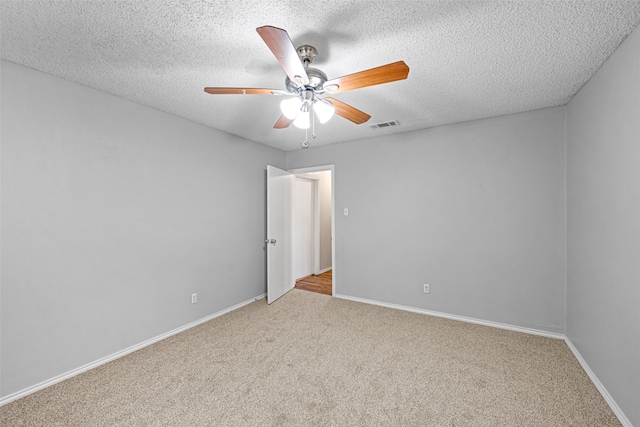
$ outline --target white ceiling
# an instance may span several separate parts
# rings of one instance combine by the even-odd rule
[[[287,30],[295,45],[312,44],[319,51],[313,66],[324,71],[330,79],[404,59],[410,68],[409,79],[338,94],[334,97],[372,115],[370,121],[359,126],[337,116],[325,125],[316,126],[317,139],[310,142],[315,146],[566,104],[640,21],[640,0],[516,1],[289,1],[275,0],[249,1],[4,1],[0,2],[1,30],[1,54],[2,58],[252,140],[285,150],[299,149],[306,133],[292,126],[284,130],[272,129],[279,116],[279,96],[208,95],[202,90],[206,86],[258,87],[284,89],[285,73],[255,30],[258,26],[271,25]],[[401,127],[374,130],[368,125],[398,119]]]

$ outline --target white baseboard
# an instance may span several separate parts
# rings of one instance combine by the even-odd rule
[[[321,274],[322,274],[328,271],[332,270],[332,266],[330,266],[324,269],[320,270],[319,269],[318,275]]]
[[[390,308],[438,317],[492,327],[541,336],[557,339],[565,339],[564,334],[512,325],[489,321],[445,313],[423,309],[400,305],[387,303],[355,297],[337,294],[339,295],[333,295],[338,298],[359,302]]]
[[[179,333],[187,330],[203,323],[228,313],[261,299],[265,297],[266,293],[242,302],[233,306],[210,315],[173,330],[150,339],[87,364],[50,379],[24,389],[1,398],[0,399],[0,406],[4,405],[55,384],[121,357]]]
[[[613,398],[591,369],[577,349],[573,344],[568,337],[565,336],[564,340],[584,370],[619,420],[624,427],[633,427],[632,423],[627,418],[622,410],[617,404]]]

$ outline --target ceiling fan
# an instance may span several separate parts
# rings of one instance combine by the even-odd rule
[[[370,119],[369,115],[349,105],[330,97],[321,98],[320,95],[333,94],[370,86],[406,79],[410,69],[404,62],[400,61],[330,80],[322,70],[309,67],[317,53],[313,46],[305,45],[295,48],[288,34],[285,30],[271,26],[264,26],[256,29],[259,34],[277,59],[287,75],[285,82],[286,90],[257,88],[208,87],[203,90],[210,94],[227,94],[284,95],[288,97],[281,102],[282,115],[273,127],[277,129],[288,128],[292,123],[298,128],[309,129],[313,113],[322,124],[329,120],[334,113],[357,124],[361,124]]]

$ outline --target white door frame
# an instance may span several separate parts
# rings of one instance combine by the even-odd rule
[[[332,264],[332,296],[336,296],[336,271],[335,232],[335,167],[332,163],[331,165],[325,165],[310,167],[291,169],[288,171],[294,174],[302,174],[314,172],[327,171],[327,170],[331,171],[331,234]],[[316,234],[316,245],[319,245],[319,225],[314,232]],[[316,203],[316,212],[319,218],[319,203]],[[319,265],[316,266],[316,271],[319,271]],[[316,197],[318,194],[317,187],[316,189]],[[313,221],[319,224],[319,219],[317,221]],[[319,247],[317,252],[319,253]]]

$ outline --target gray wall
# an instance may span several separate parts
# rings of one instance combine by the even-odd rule
[[[336,292],[340,294],[549,331],[563,333],[565,328],[564,107],[526,113],[302,150],[287,152],[287,169],[335,164],[336,232]],[[423,294],[422,283],[431,283],[431,295]],[[349,208],[349,216],[343,216],[343,208]]]
[[[567,113],[567,335],[591,368],[633,424],[640,427],[640,64],[640,29],[636,29],[570,102]]]
[[[266,292],[265,283],[265,165],[284,167],[285,153],[2,60],[1,94],[2,184],[1,395],[8,395]],[[199,303],[190,305],[190,293],[198,292]]]

